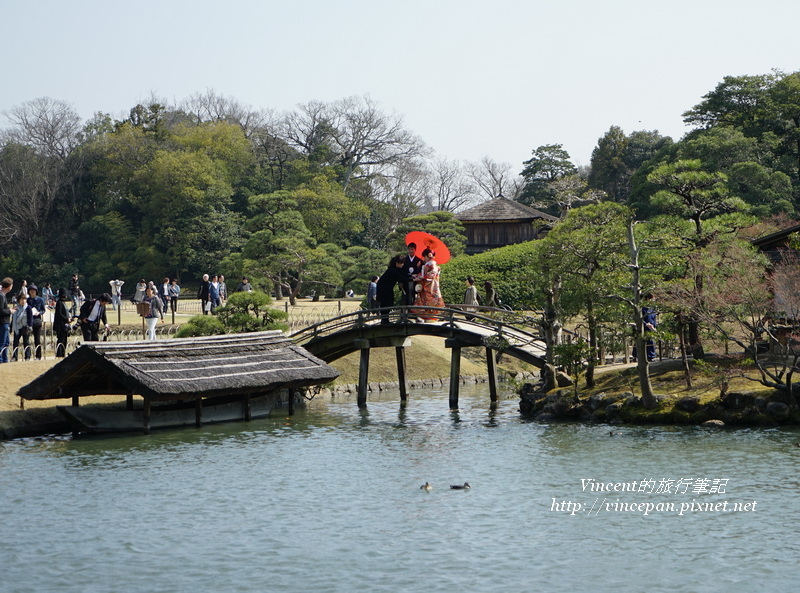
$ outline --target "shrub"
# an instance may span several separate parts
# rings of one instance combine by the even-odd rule
[[[269,307],[272,301],[266,293],[253,291],[255,292],[242,292],[232,294],[224,307],[217,309],[216,313],[221,323],[227,331],[234,333],[244,333],[277,329],[284,330],[288,329],[288,325],[281,322],[287,319],[286,311]]]
[[[226,333],[225,328],[222,323],[217,317],[210,315],[198,315],[193,317],[178,330],[176,334],[176,338],[181,338],[201,336],[218,335]]]
[[[538,241],[531,241],[495,249],[476,255],[463,255],[456,257],[442,266],[441,277],[441,289],[446,303],[463,303],[466,277],[473,276],[479,293],[484,296],[483,283],[488,280],[493,283],[495,290],[503,305],[508,305],[517,310],[530,310],[541,306],[537,302],[538,298],[531,280]]]

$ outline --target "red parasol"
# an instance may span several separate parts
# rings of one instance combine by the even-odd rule
[[[430,248],[435,254],[434,258],[437,264],[443,264],[449,261],[451,257],[448,247],[438,238],[428,233],[420,231],[414,231],[408,233],[405,238],[405,244],[407,245],[413,242],[417,245],[417,249],[416,254],[421,257],[425,248]]]

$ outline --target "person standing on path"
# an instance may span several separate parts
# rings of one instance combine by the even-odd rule
[[[44,321],[44,315],[46,311],[46,304],[44,299],[38,295],[38,287],[32,282],[28,288],[28,306],[30,307],[32,316],[32,329],[34,353],[36,360],[42,359],[42,351],[43,347],[41,337]]]
[[[13,278],[7,277],[0,282],[0,363],[7,363],[9,359],[11,311],[7,299],[7,294],[13,289]]]
[[[208,274],[204,274],[198,290],[197,298],[201,301],[201,309],[203,315],[207,315],[211,310],[210,292],[211,286]]]
[[[68,297],[67,291],[62,287],[58,291],[53,320],[53,325],[56,335],[55,357],[64,357],[66,354],[68,336],[72,319],[69,314],[66,304]]]
[[[466,313],[475,313],[480,303],[480,296],[477,289],[474,285],[475,281],[472,276],[468,276],[466,280],[466,288],[464,298],[464,304],[467,305],[464,309]],[[473,315],[465,315],[465,319],[469,320],[473,319]]]
[[[164,311],[163,302],[158,296],[154,294],[153,289],[148,286],[143,303],[148,303],[150,306],[144,317],[147,325],[147,340],[156,340],[156,327],[160,318],[163,322],[163,315]]]
[[[124,281],[116,279],[109,281],[109,283],[111,288],[112,304],[114,310],[121,306],[122,285],[124,285]]]
[[[72,303],[70,312],[73,317],[77,316],[79,309],[82,291],[81,292],[78,273],[77,272],[72,275],[69,284],[69,291]]]
[[[12,357],[14,361],[18,360],[19,354],[19,345],[21,339],[23,344],[23,356],[25,360],[29,360],[31,356],[29,337],[32,330],[32,316],[31,309],[27,303],[28,296],[21,292],[17,297],[17,304],[11,319],[11,329],[13,336]]]

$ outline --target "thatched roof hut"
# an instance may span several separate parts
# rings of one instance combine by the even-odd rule
[[[456,216],[465,227],[467,239],[465,253],[474,254],[507,245],[538,239],[558,218],[502,196],[499,196],[460,213]],[[533,225],[537,221],[541,221],[544,225]]]
[[[159,341],[111,342],[87,342],[35,380],[19,389],[17,393],[20,397],[32,400],[61,399],[100,394],[139,395],[151,401],[177,401],[229,395],[256,395],[282,388],[298,388],[330,382],[340,374],[277,331]]]

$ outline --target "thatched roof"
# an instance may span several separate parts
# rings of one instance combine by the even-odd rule
[[[463,223],[476,222],[496,222],[529,221],[539,219],[551,222],[556,222],[558,218],[518,202],[499,196],[493,199],[488,200],[474,207],[457,214],[457,218]]]
[[[114,342],[92,342],[86,343],[32,382],[19,389],[17,394],[23,398],[36,400],[70,398],[75,396],[107,394],[139,394],[155,401],[193,399],[201,397],[235,394],[259,394],[283,387],[303,387],[332,381],[340,374],[277,331],[156,341]]]

